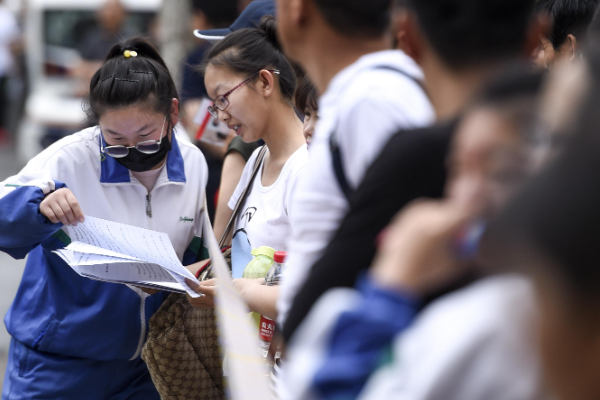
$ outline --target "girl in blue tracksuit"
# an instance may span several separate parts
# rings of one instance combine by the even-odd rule
[[[160,306],[167,294],[163,292],[151,296],[133,287],[96,281],[80,277],[52,251],[68,244],[71,240],[61,227],[76,224],[91,216],[167,233],[180,259],[186,266],[201,258],[202,208],[207,177],[207,167],[203,156],[197,148],[176,138],[174,128],[178,120],[178,94],[166,65],[154,47],[142,39],[134,38],[113,47],[99,71],[92,77],[87,113],[95,126],[60,140],[30,161],[19,174],[0,183],[0,250],[16,258],[28,257],[24,274],[16,297],[4,321],[12,338],[9,360],[1,399],[159,399],[140,354],[148,329],[148,320]]]

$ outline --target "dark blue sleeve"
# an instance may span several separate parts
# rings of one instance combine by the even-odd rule
[[[35,186],[21,186],[0,199],[0,250],[7,253],[15,258],[23,258],[32,250],[62,227],[62,223],[54,224],[40,213],[39,207],[45,196],[42,190]],[[64,183],[55,181],[55,189],[67,187]]]
[[[365,276],[358,280],[358,287],[363,296],[359,306],[353,310],[342,313],[334,327],[329,343],[328,352],[325,361],[315,375],[313,385],[320,398],[329,400],[350,399],[356,398],[363,388],[372,372],[376,370],[393,340],[397,335],[408,327],[412,321],[418,308],[418,301],[407,294],[378,287]]]

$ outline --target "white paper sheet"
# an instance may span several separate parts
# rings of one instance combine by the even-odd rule
[[[75,227],[71,226],[67,227],[68,233],[73,242],[81,242],[105,249],[138,259],[157,264],[176,273],[193,280],[196,279],[191,272],[182,266],[174,250],[167,234],[87,216],[84,224],[79,224]]]
[[[85,222],[77,225],[65,227],[72,243],[64,249],[54,251],[78,273],[90,277],[94,277],[100,280],[134,284],[146,282],[155,284],[161,282],[168,288],[181,289],[193,297],[200,296],[186,284],[185,278],[198,282],[192,273],[182,265],[178,258],[167,234],[87,216]]]
[[[81,253],[100,255],[135,261],[144,261],[137,258],[128,256],[126,255],[108,250],[81,242],[76,241],[69,244],[65,249]]]

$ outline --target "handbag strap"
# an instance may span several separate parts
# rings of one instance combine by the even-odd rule
[[[261,165],[266,153],[268,149],[266,145],[263,145],[256,159],[250,179],[247,185],[241,194],[233,210],[233,212],[227,224],[224,232],[219,242],[219,246],[223,247],[226,239],[233,228],[235,220],[238,215],[242,205],[246,199],[250,192],[255,178]]]

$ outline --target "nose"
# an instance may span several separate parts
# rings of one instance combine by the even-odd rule
[[[225,122],[225,123],[230,119],[230,115],[225,111],[223,111],[219,109],[217,109],[217,115],[219,120]]]

